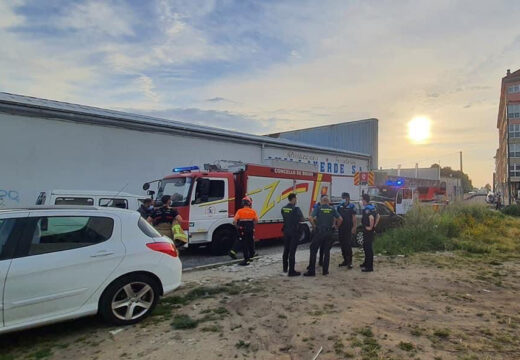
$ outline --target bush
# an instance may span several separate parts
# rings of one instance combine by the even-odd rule
[[[502,213],[506,214],[507,215],[520,217],[520,205],[516,204],[514,205],[509,205],[501,209]]]
[[[390,230],[378,237],[374,245],[375,252],[389,255],[406,254],[421,252],[455,250],[459,249],[474,254],[486,254],[498,251],[507,252],[520,252],[520,244],[516,240],[519,229],[518,223],[511,223],[512,218],[508,218],[500,212],[493,211],[484,205],[475,205],[455,204],[444,208],[439,211],[435,211],[432,206],[424,205],[418,205],[408,212],[402,227]]]

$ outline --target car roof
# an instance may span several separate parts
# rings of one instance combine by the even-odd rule
[[[46,211],[51,210],[53,211],[58,210],[77,210],[114,212],[115,213],[133,213],[138,214],[138,212],[133,210],[124,209],[113,207],[84,206],[72,205],[52,205],[48,206],[44,205],[37,205],[33,206],[14,208],[8,208],[0,209],[0,214],[7,213],[26,211],[36,212],[41,211]]]
[[[72,190],[56,189],[49,192],[52,195],[75,196],[108,196],[121,198],[125,197],[146,198],[146,195],[139,195],[116,191],[91,190]]]

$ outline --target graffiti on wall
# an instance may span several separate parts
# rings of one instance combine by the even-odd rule
[[[0,188],[0,208],[5,207],[9,206],[7,205],[12,205],[12,203],[18,204],[20,201],[20,194],[17,190],[13,190]]]

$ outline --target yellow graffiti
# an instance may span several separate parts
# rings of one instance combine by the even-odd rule
[[[317,179],[316,183],[315,184],[315,190],[313,196],[313,201],[316,202],[318,198],[318,195],[319,193],[322,180],[323,174],[319,173]]]
[[[264,187],[264,191],[265,190],[271,189],[267,195],[260,213],[260,218],[261,218],[269,211],[275,206],[275,202],[271,200],[272,196],[281,180],[277,180],[279,181],[276,181],[271,184]]]

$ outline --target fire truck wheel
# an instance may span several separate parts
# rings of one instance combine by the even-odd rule
[[[353,242],[353,246],[363,248],[363,239],[364,237],[363,232],[362,230],[358,230],[356,233],[355,238]]]
[[[227,254],[233,245],[237,237],[236,231],[233,229],[228,227],[224,227],[216,230],[213,234],[212,241],[209,246],[212,254],[217,255],[223,255]]]

